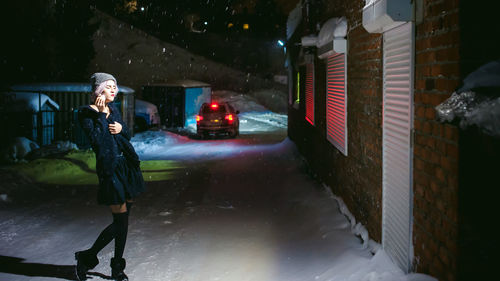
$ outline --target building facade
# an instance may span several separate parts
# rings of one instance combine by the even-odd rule
[[[418,0],[412,1],[380,0],[326,1],[304,0],[289,14],[287,34],[287,65],[289,80],[289,136],[296,144],[317,176],[342,198],[358,221],[365,225],[372,239],[380,243],[393,260],[405,271],[426,273],[443,280],[469,280],[473,277],[486,277],[491,270],[499,244],[496,238],[489,239],[485,225],[493,222],[498,183],[494,176],[499,167],[500,145],[499,139],[485,135],[474,128],[461,128],[455,123],[437,121],[435,107],[447,99],[461,84],[464,77],[486,62],[498,59],[498,44],[493,40],[500,32],[493,13],[496,7],[486,8],[478,2],[451,0]]]

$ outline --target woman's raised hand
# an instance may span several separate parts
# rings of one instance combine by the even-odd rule
[[[106,99],[104,95],[100,95],[96,98],[95,103],[95,104],[99,112],[106,112],[107,114],[107,109],[105,101]]]

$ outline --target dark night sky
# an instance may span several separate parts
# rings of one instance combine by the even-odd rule
[[[297,4],[299,0],[114,0],[82,0],[78,1],[68,0],[19,0],[7,2],[1,12],[0,27],[3,35],[13,44],[1,44],[0,49],[0,72],[7,73],[0,85],[26,81],[49,81],[78,80],[86,77],[85,68],[74,69],[74,64],[86,65],[93,56],[92,35],[99,26],[87,24],[92,15],[91,7],[95,7],[166,41],[184,48],[193,47],[188,50],[240,69],[251,71],[267,71],[266,58],[260,53],[254,55],[264,61],[249,70],[247,65],[234,65],[233,60],[225,61],[227,50],[240,50],[242,54],[246,54],[251,50],[264,50],[273,42],[284,37],[287,15]],[[185,26],[190,13],[198,16],[197,28],[201,26],[205,33],[195,33]],[[204,48],[199,50],[193,49],[197,44],[189,44],[194,41],[203,42]],[[135,5],[135,9],[125,9],[127,3]],[[246,31],[241,27],[248,22],[251,27]],[[234,28],[228,28],[229,23],[234,24]],[[248,50],[238,46],[246,46]]]

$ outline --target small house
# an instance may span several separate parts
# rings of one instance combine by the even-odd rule
[[[169,83],[148,85],[142,87],[142,95],[143,99],[157,105],[159,113],[161,125],[166,128],[186,127],[195,122],[195,116],[203,103],[211,101],[211,85],[203,82],[188,80],[180,80]]]
[[[89,147],[88,142],[77,121],[77,112],[79,107],[90,103],[91,84],[87,83],[35,83],[31,84],[22,84],[11,86],[11,92],[33,92],[45,95],[59,105],[59,110],[54,116],[54,136],[53,140],[68,140],[76,144],[80,147]],[[125,123],[133,133],[134,109],[134,90],[125,86],[118,85],[119,94],[114,102],[120,110]]]
[[[55,112],[59,110],[59,105],[54,101],[44,94],[32,92],[9,92],[2,95],[3,102],[2,113],[3,111],[1,125],[3,134],[7,134],[7,139],[18,137],[26,137],[36,142],[40,145],[50,144],[54,139],[54,120]]]

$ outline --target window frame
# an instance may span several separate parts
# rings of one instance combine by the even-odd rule
[[[326,124],[325,128],[326,132],[326,137],[329,142],[345,156],[348,156],[348,129],[347,118],[348,114],[347,109],[348,98],[347,93],[347,53],[336,53],[325,57],[326,73],[326,99],[325,103],[326,111]],[[339,67],[343,67],[343,72],[341,75],[337,70]],[[343,78],[341,86],[339,83],[339,75]],[[330,64],[334,62],[334,66]],[[342,114],[339,110],[343,110]]]

